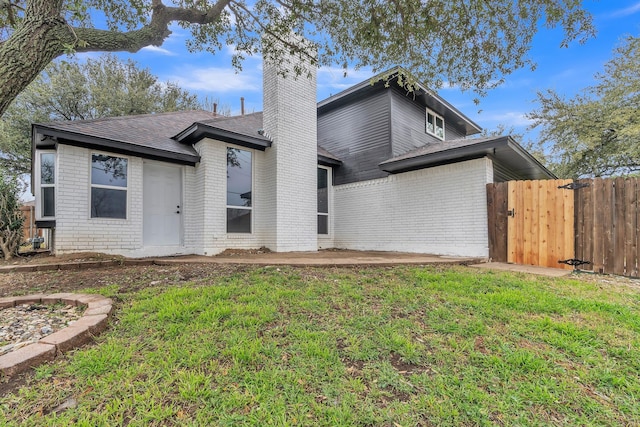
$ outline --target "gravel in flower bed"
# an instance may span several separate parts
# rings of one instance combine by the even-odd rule
[[[0,310],[0,355],[4,354],[36,342],[42,338],[70,325],[82,316],[84,309],[69,305],[58,304],[54,305],[40,304],[23,304],[19,306]]]

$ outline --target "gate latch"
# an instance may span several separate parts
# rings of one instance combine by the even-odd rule
[[[558,263],[560,263],[570,265],[576,267],[587,264],[591,264],[591,262],[574,258],[573,259],[559,260]]]
[[[558,186],[558,189],[564,189],[575,190],[587,187],[589,187],[589,184],[587,183],[572,182],[561,186]]]
[[[507,216],[515,217],[515,209],[509,209],[511,210],[507,210]]]

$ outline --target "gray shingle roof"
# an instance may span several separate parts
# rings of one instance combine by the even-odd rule
[[[446,151],[459,149],[465,147],[469,147],[491,141],[495,141],[503,137],[498,137],[493,136],[489,137],[447,140],[441,142],[428,144],[395,157],[382,163],[389,163],[432,154],[441,153]]]
[[[180,154],[197,155],[193,147],[189,145],[182,144],[172,139],[172,136],[195,122],[211,119],[212,113],[200,110],[186,111],[128,116],[114,117],[80,121],[66,121],[37,124],[38,128],[50,129],[119,142],[127,144]]]
[[[536,159],[509,136],[493,136],[478,138],[447,140],[437,143],[431,143],[385,161],[379,164],[380,169],[387,172],[396,173],[449,163],[482,157],[489,157],[495,162],[504,166],[510,170],[515,179],[542,179],[555,178],[555,175],[548,170]]]
[[[256,141],[263,141],[265,146],[269,146],[271,142],[267,135],[260,133],[263,126],[263,116],[262,112],[230,117],[216,116],[209,112],[201,110],[114,117],[80,121],[60,121],[33,125],[46,136],[47,131],[54,131],[54,136],[71,141],[75,140],[93,147],[104,145],[104,149],[113,148],[115,142],[122,151],[152,154],[166,153],[158,157],[171,158],[172,154],[179,155],[198,160],[198,154],[190,143],[196,142],[189,139],[174,139],[190,129],[203,128],[205,134],[212,130],[214,134],[218,129],[225,133],[225,140],[232,142],[237,137],[241,145],[244,136]],[[340,159],[319,146],[318,155],[340,164]]]
[[[210,126],[231,132],[256,138],[263,139],[270,142],[269,138],[260,133],[263,127],[263,112],[257,112],[242,116],[220,117],[213,118],[209,120],[204,120],[197,122]]]

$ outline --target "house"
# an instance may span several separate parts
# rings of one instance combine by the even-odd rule
[[[38,227],[53,229],[52,249],[56,253],[95,251],[132,256],[158,256],[184,254],[214,255],[230,248],[248,249],[265,246],[274,251],[313,251],[323,248],[402,251],[478,257],[488,257],[486,183],[514,179],[540,179],[554,176],[510,137],[469,138],[481,131],[480,127],[450,104],[421,85],[410,94],[399,85],[365,81],[327,99],[316,103],[315,69],[309,78],[282,77],[274,66],[264,64],[264,112],[224,118],[202,110],[33,125],[33,186]],[[404,72],[398,68],[390,73],[398,78]]]

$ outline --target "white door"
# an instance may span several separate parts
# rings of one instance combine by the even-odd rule
[[[169,246],[180,245],[181,241],[182,215],[182,199],[181,195],[182,183],[182,167],[149,162],[145,162],[143,172],[143,234],[144,246]]]

